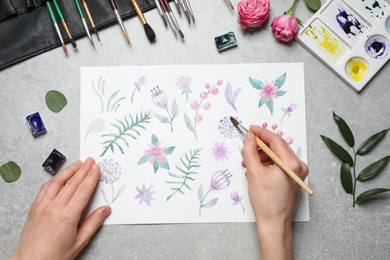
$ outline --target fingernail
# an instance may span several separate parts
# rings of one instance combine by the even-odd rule
[[[97,171],[99,166],[96,164],[94,164],[91,169],[93,171]]]
[[[252,133],[250,132],[248,132],[245,137],[246,142],[247,141],[251,141],[252,137]]]
[[[89,156],[85,162],[85,164],[89,165],[94,164],[94,159],[90,157]]]
[[[111,213],[111,207],[107,207],[105,208],[103,213],[105,218]]]
[[[83,163],[79,160],[73,163],[75,164],[72,165],[77,166],[81,166],[82,164]]]

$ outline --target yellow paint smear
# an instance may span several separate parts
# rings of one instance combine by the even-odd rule
[[[356,81],[360,81],[367,77],[368,71],[368,66],[364,60],[359,58],[352,58],[347,62],[346,67],[346,72],[349,77],[353,80]]]
[[[343,57],[346,51],[344,44],[335,38],[334,38],[332,34],[327,31],[324,27],[320,26],[320,29],[318,29],[314,26],[309,26],[310,29],[305,30],[305,34],[313,39],[318,48],[324,52],[324,53],[329,55],[334,59],[332,59],[335,64],[341,57]]]

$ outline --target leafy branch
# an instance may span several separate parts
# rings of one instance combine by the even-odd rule
[[[328,137],[321,135],[321,137],[328,146],[342,161],[340,172],[340,177],[342,185],[346,193],[353,195],[353,208],[355,204],[365,200],[375,195],[390,191],[390,189],[384,188],[378,188],[367,190],[356,197],[356,191],[357,181],[364,181],[374,177],[386,166],[390,159],[390,155],[386,156],[379,160],[371,164],[365,168],[356,176],[356,169],[357,155],[362,156],[366,154],[374,148],[376,144],[380,142],[386,135],[390,128],[381,131],[373,135],[366,140],[358,147],[357,151],[354,150],[355,142],[353,134],[346,122],[340,117],[333,112],[333,117],[344,139],[353,151],[353,157],[344,148]]]
[[[118,130],[117,134],[114,133],[101,135],[104,137],[109,137],[112,139],[102,142],[103,145],[106,145],[102,148],[104,149],[100,157],[104,156],[106,152],[110,149],[114,154],[114,145],[120,150],[123,155],[124,153],[119,141],[121,141],[128,147],[130,147],[125,137],[130,137],[134,140],[137,140],[137,136],[141,135],[137,128],[146,129],[142,124],[150,123],[151,115],[150,117],[151,111],[143,113],[142,114],[142,110],[140,113],[136,115],[135,121],[130,113],[129,116],[131,122],[130,124],[128,120],[126,115],[124,119],[125,122],[117,119],[115,120],[120,124],[109,124],[114,127]]]
[[[192,188],[186,183],[188,179],[189,180],[194,181],[195,179],[189,176],[192,175],[199,174],[196,172],[190,170],[193,168],[197,168],[201,166],[198,163],[200,153],[202,149],[203,148],[199,148],[192,151],[190,149],[190,158],[185,152],[185,157],[186,161],[181,158],[180,159],[181,162],[184,167],[180,168],[180,167],[176,165],[176,169],[181,173],[179,174],[174,174],[170,172],[168,172],[169,176],[179,179],[181,179],[181,181],[166,181],[166,183],[177,185],[179,187],[174,187],[170,189],[174,191],[170,196],[166,197],[168,202],[174,194],[175,195],[178,191],[184,195],[185,194],[183,190],[185,188],[192,190]]]
[[[94,81],[92,81],[92,86],[93,90],[98,97],[100,102],[101,108],[101,113],[104,113],[106,106],[106,112],[116,112],[120,105],[120,102],[126,97],[119,97],[115,99],[118,94],[120,91],[120,89],[116,91],[109,96],[107,101],[105,105],[105,101],[106,98],[105,93],[105,78],[104,80],[102,75],[98,81],[97,88],[95,88],[94,83]]]

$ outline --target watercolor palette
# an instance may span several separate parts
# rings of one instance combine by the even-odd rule
[[[364,87],[389,59],[390,45],[390,0],[357,0],[353,1],[339,0],[329,0],[324,4],[299,32],[296,40],[312,53],[340,77],[351,87],[357,92],[361,91]]]

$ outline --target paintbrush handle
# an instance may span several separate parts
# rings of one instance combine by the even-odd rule
[[[114,11],[118,9],[114,0],[109,0],[109,2],[113,10]]]
[[[143,24],[147,24],[147,22],[139,5],[137,1],[138,0],[130,0],[130,1],[134,8],[138,16],[142,23]]]
[[[273,152],[262,140],[255,136],[257,141],[258,146],[273,160],[276,164],[292,178],[306,191],[311,195],[315,194],[314,193],[313,190],[310,189],[290,168]]]

